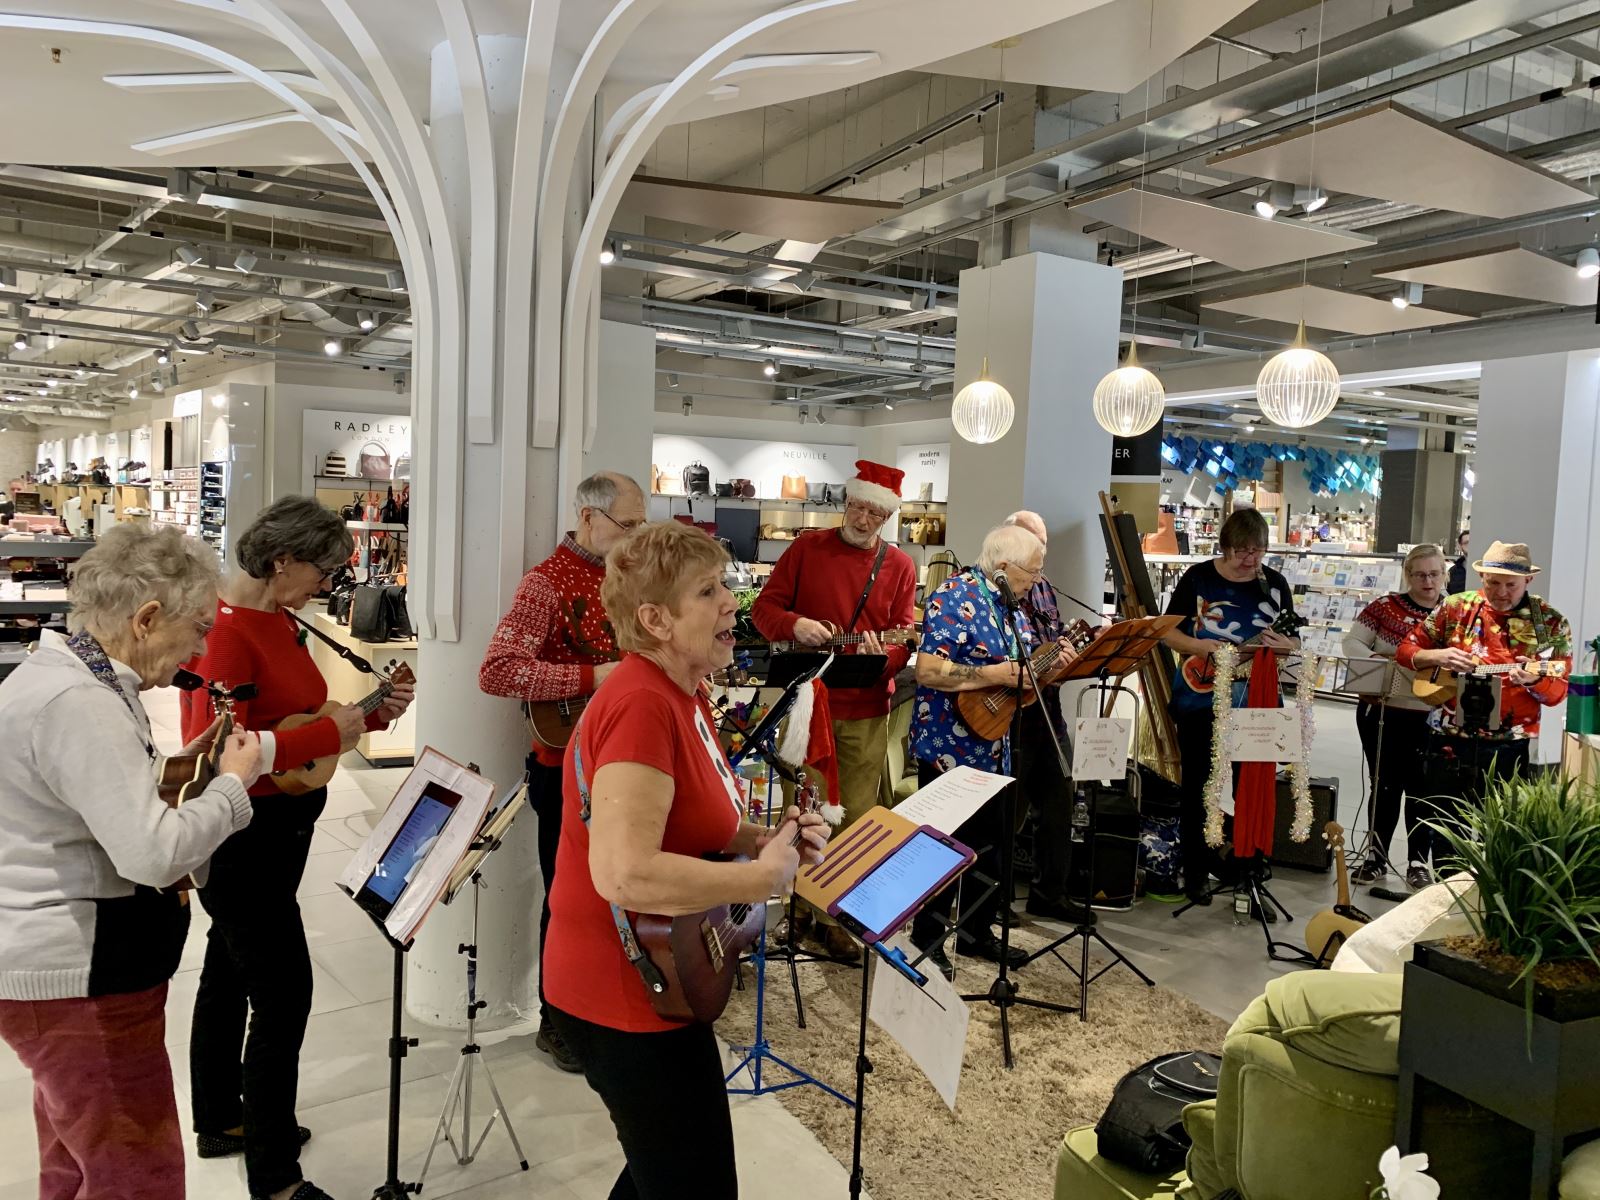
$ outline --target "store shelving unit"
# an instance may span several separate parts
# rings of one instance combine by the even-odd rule
[[[201,537],[215,548],[220,558],[226,560],[227,474],[227,463],[208,460],[202,464],[200,471],[199,524]]]
[[[13,560],[45,560],[55,565],[79,558],[95,545],[91,540],[53,541],[26,538],[0,538],[0,679],[6,675],[24,660],[29,648],[38,637],[40,628],[57,622],[71,608],[63,578],[35,580],[29,577],[33,572],[11,570]]]
[[[151,484],[151,517],[154,522],[177,525],[190,535],[198,535],[200,531],[200,482],[201,468],[197,466],[173,469],[162,473],[161,482]]]

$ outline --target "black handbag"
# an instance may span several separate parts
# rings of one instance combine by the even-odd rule
[[[1183,1052],[1160,1056],[1127,1073],[1118,1084],[1111,1101],[1095,1129],[1100,1156],[1148,1174],[1166,1174],[1183,1167],[1191,1141],[1182,1123],[1182,1111],[1189,1105],[1214,1096],[1222,1062],[1216,1056],[1202,1052]]]
[[[405,603],[405,587],[401,585],[380,585],[366,584],[355,589],[350,610],[350,631],[353,638],[361,641],[379,643],[391,640],[407,640],[414,636]]]

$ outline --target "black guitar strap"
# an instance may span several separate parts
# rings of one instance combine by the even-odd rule
[[[865,585],[849,622],[841,632],[846,633],[852,632],[857,621],[860,617],[874,585],[888,548],[888,542],[880,537],[878,550]]]
[[[376,676],[377,674],[370,662],[343,645],[324,634],[313,625],[303,620],[291,610],[285,609],[289,616],[306,631],[326,644],[338,655],[362,673]]]

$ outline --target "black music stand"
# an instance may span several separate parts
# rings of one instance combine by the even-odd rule
[[[1382,776],[1382,761],[1388,705],[1384,701],[1397,694],[1395,688],[1400,668],[1393,658],[1346,659],[1345,679],[1333,690],[1357,696],[1358,700],[1370,699],[1378,704],[1378,738],[1369,782],[1370,788],[1366,804],[1366,832],[1357,854],[1362,861],[1375,852],[1389,871],[1404,879],[1404,873],[1389,855],[1388,846],[1379,843],[1375,827],[1377,799]],[[1398,891],[1375,883],[1369,886],[1370,893],[1378,898],[1401,902],[1409,897],[1410,891]],[[1367,669],[1358,672],[1355,663],[1360,660]],[[1403,808],[1399,819],[1403,829],[1405,818]]]
[[[1094,693],[1098,696],[1097,712],[1103,717],[1108,715],[1116,692],[1125,692],[1135,700],[1134,751],[1139,746],[1138,696],[1120,682],[1159,644],[1162,636],[1181,621],[1181,617],[1163,616],[1130,619],[1118,623],[1101,632],[1052,682],[1095,681]],[[1155,982],[1114,946],[1092,922],[1080,921],[1073,929],[1028,957],[1028,964],[1050,952],[1080,980],[1080,997],[1077,1009],[1081,1021],[1086,1022],[1089,985],[1119,964],[1125,966],[1152,988]],[[1090,801],[1088,847],[1087,889],[1080,902],[1087,914],[1093,895],[1094,861],[1098,824]],[[1112,960],[1091,976],[1089,957],[1092,943],[1097,943],[1112,956]],[[1081,938],[1079,966],[1075,968],[1060,952],[1060,947]],[[1084,698],[1092,693],[1088,688],[1079,697],[1078,708],[1080,715]],[[1063,773],[1069,780],[1073,777],[1063,762]]]

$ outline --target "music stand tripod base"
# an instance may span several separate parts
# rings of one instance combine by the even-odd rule
[[[1207,890],[1207,900],[1225,893],[1233,894],[1241,890],[1249,893],[1255,913],[1255,921],[1260,927],[1267,945],[1269,960],[1314,966],[1319,965],[1319,958],[1302,947],[1273,938],[1266,915],[1268,903],[1282,914],[1285,921],[1292,921],[1293,917],[1265,884],[1265,859],[1259,855],[1254,860],[1241,860],[1245,873],[1238,884],[1218,883]],[[1172,913],[1174,920],[1201,902],[1190,900]]]

